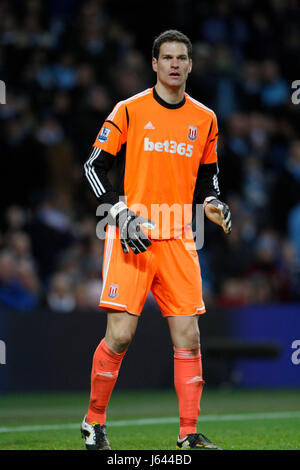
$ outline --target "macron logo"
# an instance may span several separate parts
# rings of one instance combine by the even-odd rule
[[[192,384],[190,383],[200,382],[202,381],[202,377],[198,376],[196,376],[186,382],[186,384]]]
[[[96,375],[100,375],[113,379],[115,379],[115,376],[110,372],[97,372]]]
[[[144,129],[150,129],[154,130],[155,128],[151,122],[150,120],[144,127]]]

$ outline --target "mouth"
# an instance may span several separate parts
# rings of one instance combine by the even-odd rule
[[[170,77],[175,78],[179,78],[180,77],[180,73],[178,72],[171,72],[169,75]]]

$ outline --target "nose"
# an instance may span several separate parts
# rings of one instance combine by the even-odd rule
[[[171,67],[174,68],[178,68],[179,64],[178,65],[178,61],[175,57],[174,59],[172,59],[171,63]]]

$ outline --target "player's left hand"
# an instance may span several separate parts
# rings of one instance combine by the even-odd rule
[[[111,225],[117,225],[119,228],[121,245],[124,253],[129,253],[129,247],[135,255],[146,251],[148,247],[152,244],[151,241],[142,229],[143,228],[150,230],[155,229],[155,223],[130,210],[123,201],[120,201],[111,207],[109,212],[110,222]]]
[[[207,217],[213,222],[221,226],[226,234],[230,234],[232,227],[231,217],[231,213],[228,205],[224,203],[213,197],[207,197],[204,202],[204,210]]]

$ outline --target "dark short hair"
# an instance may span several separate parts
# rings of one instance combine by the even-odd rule
[[[158,59],[161,45],[166,42],[178,42],[183,43],[185,44],[187,48],[188,56],[191,60],[192,56],[192,45],[190,40],[186,35],[181,32],[177,30],[169,30],[162,32],[160,35],[155,38],[153,43],[152,50],[152,57]]]

